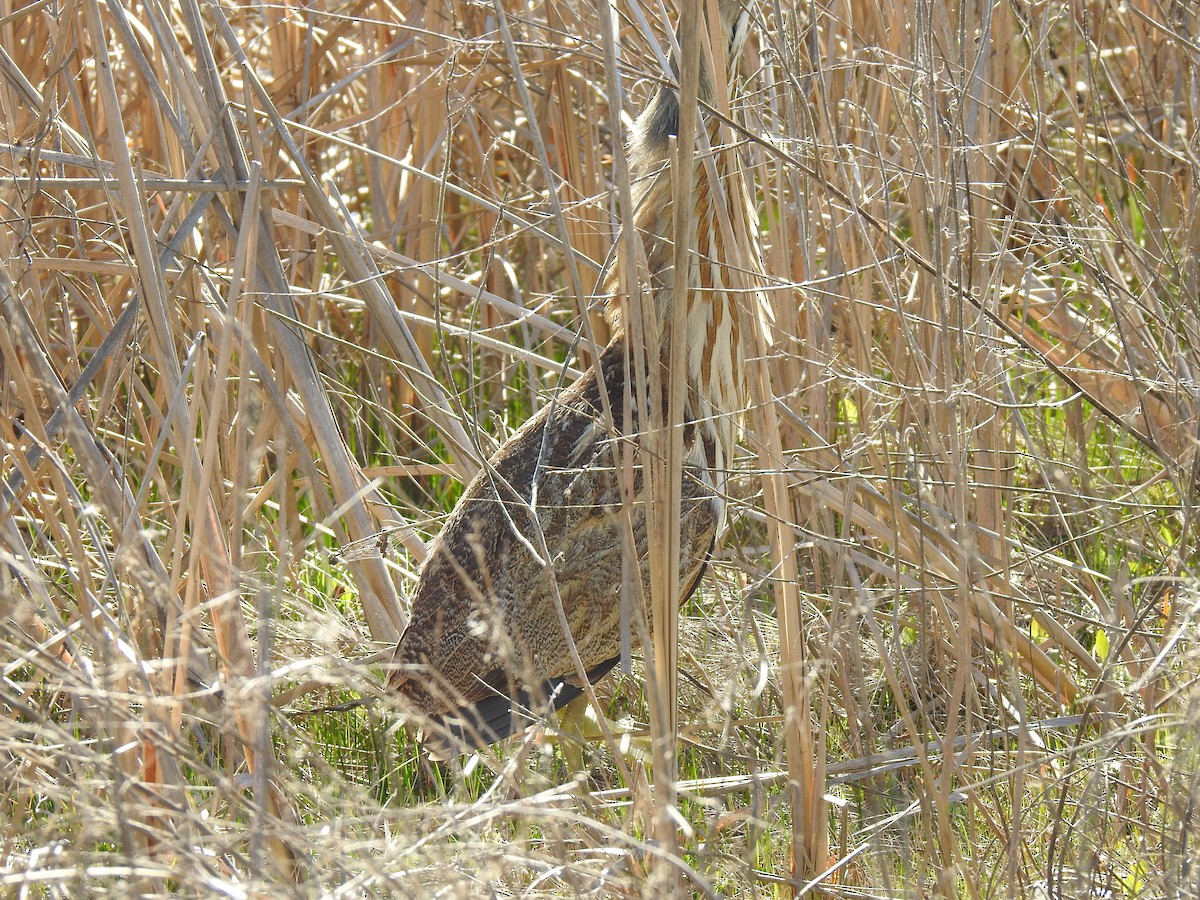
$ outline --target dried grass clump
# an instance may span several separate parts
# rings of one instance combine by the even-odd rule
[[[678,773],[542,732],[444,768],[424,763],[373,668],[405,622],[404,596],[428,540],[481,457],[589,362],[606,336],[600,289],[623,214],[613,157],[660,67],[675,9],[621,0],[612,45],[592,3],[216,5],[82,2],[0,7],[0,442],[0,822],[0,887],[56,896],[111,892],[639,895],[648,874],[700,895],[1059,896],[1200,896],[1196,850],[1197,415],[1200,410],[1200,12],[1183,2],[956,4],[909,0],[762,3],[729,130],[754,168],[765,269],[735,523],[710,580],[681,614]],[[602,684],[609,713],[644,756],[648,711],[638,679]],[[678,853],[648,836],[675,793]],[[572,778],[565,761],[585,750],[591,778]],[[367,706],[299,715],[361,695]]]

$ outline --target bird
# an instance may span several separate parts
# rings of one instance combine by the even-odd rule
[[[622,659],[622,586],[629,540],[622,514],[622,471],[617,450],[627,441],[637,442],[646,417],[634,398],[632,353],[643,351],[666,370],[675,299],[672,170],[680,116],[679,90],[665,78],[633,125],[628,152],[633,191],[632,226],[644,250],[643,289],[649,293],[661,341],[659,349],[633,347],[616,303],[609,308],[613,336],[591,368],[514,432],[466,487],[419,569],[408,622],[388,667],[387,688],[425,721],[422,736],[437,732],[467,750],[505,739],[539,715],[563,707],[585,692],[579,669],[594,684]],[[684,452],[681,480],[679,587],[681,604],[696,591],[726,519],[725,495],[747,392],[733,266],[713,194],[723,190],[722,204],[748,204],[747,190],[736,154],[712,150],[710,162],[693,153],[697,264],[691,266],[686,296]],[[650,594],[645,480],[635,467],[630,520],[642,596]],[[750,14],[739,0],[720,0],[717,7],[730,79],[747,34]],[[716,94],[702,52],[697,123],[715,141],[719,120],[707,111]]]

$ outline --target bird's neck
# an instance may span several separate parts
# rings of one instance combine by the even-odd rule
[[[683,344],[686,354],[689,418],[701,426],[716,445],[719,468],[729,467],[746,396],[740,308],[753,246],[746,219],[747,194],[738,153],[720,145],[719,122],[702,115],[701,124],[709,138],[707,151],[698,148],[693,160],[691,235],[686,236],[693,255],[687,268]],[[675,161],[678,108],[674,93],[664,88],[636,122],[631,149],[632,175],[635,180],[633,225],[644,253],[645,267],[639,266],[642,290],[648,293],[654,318],[646,330],[658,335],[662,361],[667,361],[671,344],[676,299],[675,234],[675,197],[671,169]]]

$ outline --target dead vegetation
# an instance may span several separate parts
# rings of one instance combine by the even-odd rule
[[[761,2],[729,131],[754,169],[763,255],[760,313],[734,523],[711,579],[680,617],[678,776],[594,748],[589,779],[571,779],[557,745],[539,732],[462,766],[428,767],[380,690],[379,662],[405,622],[404,597],[428,539],[483,455],[588,364],[605,338],[602,286],[623,211],[616,153],[661,64],[676,9],[622,0],[611,44],[593,3],[422,4],[326,0],[309,5],[0,3],[0,442],[0,663],[2,887],[50,896],[129,891],[199,894],[638,895],[649,872],[703,895],[1200,896],[1196,855],[1196,492],[1200,349],[1200,15],[1190,2]],[[650,718],[638,678],[606,683],[603,699],[638,747]],[[677,853],[650,839],[653,821],[676,796]],[[356,711],[292,714],[357,696],[370,702]]]

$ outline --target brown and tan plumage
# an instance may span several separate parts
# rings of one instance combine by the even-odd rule
[[[616,335],[593,368],[516,432],[471,482],[430,550],[418,579],[410,621],[396,649],[388,685],[421,712],[476,746],[508,736],[519,723],[515,711],[560,707],[583,692],[569,642],[573,641],[589,680],[602,678],[620,659],[622,559],[621,470],[614,449],[624,440],[635,440],[643,420],[626,385],[632,367],[627,338],[617,322]],[[679,577],[681,600],[695,591],[724,520],[723,499],[744,393],[737,311],[730,270],[711,190],[722,190],[727,208],[746,201],[735,153],[719,150],[714,156],[718,178],[714,186],[698,154],[695,184],[698,264],[687,292],[687,386]],[[636,181],[634,226],[645,248],[650,290],[663,339],[660,364],[666,365],[674,288],[670,159],[679,116],[677,93],[664,85],[637,121],[630,148],[631,172]],[[729,57],[736,60],[749,19],[741,3],[723,0],[719,6]],[[632,518],[635,549],[644,595],[649,593],[645,502],[634,502]],[[702,66],[700,99],[710,103],[714,92]],[[571,628],[569,637],[560,626],[559,601]],[[634,495],[642,497],[641,473],[634,470]],[[627,419],[633,423],[626,439],[619,430]]]

